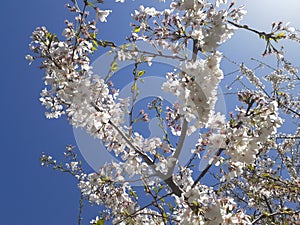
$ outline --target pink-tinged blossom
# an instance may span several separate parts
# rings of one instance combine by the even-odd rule
[[[220,69],[219,65],[221,58],[221,54],[217,52],[210,56],[205,60],[199,59],[194,62],[189,62],[181,64],[181,73],[175,74],[170,73],[167,75],[168,81],[162,85],[162,89],[173,93],[180,98],[181,98],[184,104],[182,106],[181,104],[180,113],[187,115],[188,121],[190,121],[196,117],[196,127],[203,127],[208,120],[210,116],[214,113],[214,106],[217,99],[217,88],[219,83],[223,77],[223,73]]]
[[[239,22],[246,13],[243,7],[233,8],[234,2],[227,9],[217,8],[228,1],[218,0],[212,3],[202,0],[173,0],[169,9],[160,11],[152,7],[140,6],[132,15],[134,21],[132,35],[128,38],[130,44],[117,47],[114,43],[105,42],[97,37],[97,21],[106,22],[111,10],[102,10],[96,7],[91,7],[96,12],[96,20],[87,21],[89,13],[80,11],[79,7],[67,5],[71,12],[78,12],[74,24],[68,21],[62,33],[63,39],[51,33],[44,27],[39,27],[33,32],[30,49],[34,54],[25,56],[30,63],[36,59],[42,59],[41,68],[45,68],[44,85],[40,98],[41,104],[47,109],[46,118],[57,118],[65,115],[73,127],[80,127],[103,143],[107,150],[120,157],[121,162],[107,163],[96,172],[87,174],[81,170],[81,163],[73,159],[62,168],[49,156],[43,155],[41,159],[42,165],[54,165],[54,168],[69,172],[77,178],[82,196],[91,203],[106,206],[105,219],[110,220],[115,224],[165,224],[169,222],[188,225],[192,224],[211,225],[215,224],[242,225],[250,224],[258,218],[268,218],[271,209],[280,216],[284,212],[292,213],[285,207],[291,203],[299,202],[298,188],[300,184],[297,167],[299,160],[294,154],[298,152],[296,139],[300,134],[299,128],[295,131],[295,135],[285,134],[284,141],[275,143],[279,135],[278,130],[283,123],[280,112],[299,118],[299,98],[286,90],[295,90],[298,70],[285,59],[283,51],[277,52],[278,68],[265,77],[266,82],[271,82],[273,90],[272,94],[267,94],[261,79],[250,69],[243,64],[239,67],[240,71],[258,91],[239,91],[238,96],[243,106],[236,106],[236,113],[231,113],[228,121],[225,116],[215,112],[215,106],[218,98],[217,90],[223,78],[223,72],[220,66],[222,55],[217,49],[233,35],[235,30],[239,26],[227,21]],[[145,62],[151,64],[157,56],[166,57],[161,49],[171,50],[169,57],[180,60],[177,70],[167,73],[162,89],[175,95],[180,100],[165,109],[155,108],[165,136],[147,138],[133,129],[134,119],[128,127],[126,116],[132,113],[129,109],[130,98],[122,99],[118,97],[119,91],[112,88],[112,83],[94,74],[90,63],[91,53],[102,47],[113,46],[111,52],[115,54],[115,58],[121,61],[135,61],[137,66]],[[182,151],[191,152],[200,158],[208,158],[207,170],[213,165],[218,166],[220,173],[215,173],[216,184],[215,188],[205,185],[202,178],[207,172],[193,170],[193,157],[187,165],[180,165],[176,155]],[[150,207],[139,206],[138,197],[130,182],[136,177],[143,183],[145,194],[154,199]],[[182,143],[185,136],[199,131],[199,139],[195,149],[185,149]],[[279,23],[277,29],[284,32],[281,37],[299,41],[295,28]],[[147,41],[158,48],[157,53],[141,53],[135,44],[137,40]],[[287,180],[278,175],[279,163],[268,154],[270,150],[276,150],[283,166],[291,179]],[[185,58],[186,48],[190,43],[194,45],[194,55],[201,54],[201,58]],[[262,213],[252,219],[241,206],[246,203],[250,209]],[[273,204],[268,199],[274,196],[288,203],[280,208]],[[143,121],[149,121],[147,113],[142,109],[139,115],[143,115]],[[296,221],[300,217],[295,214],[292,221]],[[95,223],[101,219],[97,217],[90,223]],[[164,203],[169,199],[172,207]],[[158,199],[165,193],[167,198]],[[170,140],[170,134],[176,141]],[[204,149],[208,153],[203,157]],[[69,149],[66,156],[73,150]],[[236,193],[232,192],[241,187]],[[101,4],[105,1],[96,1]],[[288,84],[286,89],[281,88]]]
[[[98,19],[102,22],[107,22],[107,19],[106,19],[108,16],[112,11],[113,10],[105,10],[97,9],[96,14],[96,19]]]

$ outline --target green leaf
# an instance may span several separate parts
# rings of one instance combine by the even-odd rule
[[[141,28],[138,26],[136,27],[134,27],[136,28],[132,31],[136,33],[140,32]]]
[[[96,33],[93,32],[89,34],[92,39],[95,39],[96,37]]]
[[[281,31],[283,32],[278,33],[276,36],[276,38],[280,39],[285,37],[285,32]]]
[[[274,41],[277,42],[281,39],[285,38],[286,37],[285,32],[281,32],[279,33],[274,37]]]
[[[143,71],[138,71],[138,72],[137,76],[140,77],[144,75],[145,74],[145,70],[141,70]]]
[[[137,86],[136,83],[134,83],[131,88],[132,92],[133,91],[137,90]]]
[[[92,7],[94,7],[94,3],[90,2],[89,3],[88,1],[87,6]]]
[[[253,164],[249,164],[248,167],[251,171],[254,171],[255,170],[255,166]]]
[[[266,173],[264,173],[263,172],[262,177],[267,177],[265,178],[270,177],[271,177],[270,174]]]
[[[54,40],[56,37],[56,35],[51,33],[52,32],[48,32],[46,35],[46,37],[50,42]]]
[[[136,192],[135,192],[131,190],[130,193],[134,198],[137,198],[137,196]]]
[[[92,41],[94,46],[98,47],[98,45],[97,41],[94,40]]]
[[[162,214],[164,222],[165,223],[167,223],[167,219],[168,217],[166,213],[164,211]]]
[[[173,205],[171,203],[167,203],[167,205],[172,212],[174,209]]]
[[[104,225],[104,221],[105,221],[103,218],[99,220],[95,223],[93,224],[96,225]]]
[[[107,182],[111,180],[110,177],[104,176],[102,176],[101,179],[101,181]]]
[[[116,72],[118,70],[118,66],[117,62],[113,62],[111,66],[111,70],[112,72]]]
[[[266,39],[266,36],[263,34],[259,34],[259,38],[264,39]]]

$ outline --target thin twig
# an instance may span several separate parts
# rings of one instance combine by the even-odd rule
[[[82,219],[83,205],[84,207],[83,202],[83,197],[82,192],[79,200],[79,208],[78,221],[78,225],[82,225]]]
[[[252,224],[254,224],[258,222],[260,220],[266,217],[273,217],[277,215],[293,214],[297,215],[298,214],[300,213],[300,210],[292,212],[283,212],[279,211],[278,213],[278,211],[270,214],[260,214],[256,219],[252,221]]]
[[[197,178],[194,182],[192,186],[193,189],[197,183],[204,177],[211,167],[213,163],[212,162],[207,165],[207,166]],[[220,156],[221,152],[225,149],[221,148],[217,151],[217,152],[215,156]]]
[[[144,160],[147,164],[149,166],[155,171],[155,175],[159,177],[161,179],[170,187],[174,194],[180,197],[183,191],[179,188],[177,184],[175,184],[172,178],[172,176],[169,176],[164,174],[159,171],[158,171],[153,167],[155,166],[153,161],[152,161],[148,155],[141,151],[138,147],[134,146],[127,136],[113,123],[111,121],[107,122],[112,125],[119,133],[124,139],[129,146],[134,149],[134,151],[140,155]]]

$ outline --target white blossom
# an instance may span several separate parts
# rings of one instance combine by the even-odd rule
[[[86,132],[100,141],[113,154],[119,158],[120,162],[108,162],[96,172],[86,173],[81,169],[81,164],[72,153],[72,148],[68,148],[64,156],[72,158],[67,163],[59,164],[50,156],[42,155],[41,160],[42,165],[69,172],[78,179],[78,186],[83,197],[92,204],[105,206],[105,217],[99,216],[89,222],[93,224],[100,220],[109,220],[114,224],[199,224],[203,225],[224,224],[251,224],[260,219],[275,219],[277,215],[286,215],[293,222],[300,218],[286,207],[299,201],[299,177],[297,140],[300,134],[299,125],[294,134],[286,134],[284,141],[280,141],[279,129],[284,122],[281,113],[299,118],[299,98],[295,95],[295,91],[298,69],[285,59],[283,50],[275,51],[278,63],[277,68],[266,76],[263,83],[258,75],[244,64],[239,65],[240,72],[250,83],[254,90],[238,90],[238,98],[243,106],[235,106],[235,112],[230,113],[228,118],[223,114],[215,112],[215,106],[218,99],[217,91],[224,76],[220,65],[223,57],[217,48],[232,37],[236,28],[252,30],[247,26],[236,25],[246,13],[243,6],[235,8],[233,3],[226,9],[227,0],[218,0],[211,2],[203,0],[175,0],[170,3],[170,8],[160,11],[152,7],[140,6],[132,15],[134,21],[132,34],[128,39],[130,43],[120,46],[97,38],[97,21],[106,22],[111,10],[103,10],[93,5],[90,9],[95,10],[95,20],[88,21],[89,12],[81,12],[78,6],[67,6],[71,12],[77,13],[74,23],[66,21],[66,26],[62,32],[62,39],[48,31],[45,27],[38,27],[32,34],[32,41],[29,47],[33,54],[25,57],[31,63],[37,59],[42,60],[41,67],[45,70],[44,81],[45,88],[41,91],[40,102],[46,109],[46,118],[58,118],[64,115],[73,127],[82,127]],[[180,62],[172,72],[166,73],[166,80],[161,87],[165,92],[170,92],[178,98],[172,105],[162,109],[164,99],[160,97],[162,104],[151,108],[156,114],[163,135],[148,137],[136,131],[136,123],[140,121],[140,117],[135,118],[134,104],[140,90],[132,87],[132,96],[120,99],[118,90],[113,89],[108,77],[104,79],[93,73],[91,63],[91,56],[98,48],[111,46],[110,53],[115,55],[115,60],[134,62],[133,80],[137,82],[138,67],[145,62],[151,65],[158,57],[177,58]],[[299,41],[297,30],[288,24],[274,23],[272,36],[267,42],[267,48],[275,40],[285,38]],[[199,132],[199,139],[193,150],[184,146],[185,135],[191,135],[195,132]],[[135,44],[136,40],[142,40],[154,45],[157,52],[153,53],[139,50]],[[137,181],[142,182],[144,195],[136,194],[132,182]],[[190,161],[182,165],[177,156],[186,153],[192,153]],[[197,171],[193,164],[199,160],[206,159],[205,170]],[[149,207],[140,206],[140,197],[152,198]],[[186,55],[186,46],[193,45],[193,56]],[[213,180],[207,184],[202,178],[210,173]],[[271,83],[272,91],[268,93],[266,82]],[[290,180],[282,177],[282,170],[286,173]],[[269,153],[270,149],[276,151],[276,157]],[[167,48],[172,54],[164,55]],[[126,0],[114,0],[122,4]],[[253,210],[258,213],[249,217]],[[143,110],[139,115],[148,115]],[[283,205],[277,206],[280,198]],[[103,0],[95,2],[102,4]],[[271,197],[277,198],[272,202]],[[131,121],[127,121],[128,114]],[[74,24],[80,24],[77,28]],[[213,181],[214,187],[210,186]]]
[[[98,9],[97,11],[96,18],[100,20],[102,22],[107,22],[107,19],[106,19],[108,15],[113,11],[111,10],[102,10]]]

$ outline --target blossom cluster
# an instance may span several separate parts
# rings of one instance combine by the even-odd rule
[[[181,173],[175,178],[176,182],[182,186],[184,190],[184,195],[175,198],[177,207],[174,214],[175,218],[182,224],[188,225],[191,224],[201,224],[205,225],[222,224],[251,224],[249,216],[242,211],[235,212],[236,204],[234,200],[235,199],[217,196],[212,187],[207,187],[209,186],[199,184],[193,185],[192,171],[186,168],[181,168]]]
[[[135,28],[132,37],[133,40],[156,40],[156,44],[161,47],[171,49],[176,55],[180,50],[184,50],[189,40],[197,41],[197,48],[202,51],[207,52],[215,51],[218,46],[230,38],[233,34],[235,28],[226,22],[229,19],[239,22],[247,12],[242,7],[236,8],[232,8],[234,4],[231,4],[228,10],[219,10],[218,8],[220,5],[221,1],[217,1],[216,6],[203,0],[179,0],[177,1],[171,1],[170,8],[163,11],[159,11],[154,8],[140,6],[139,10],[136,10],[132,17],[139,23],[131,25]],[[223,1],[221,2],[225,3],[228,1]]]
[[[76,13],[75,22],[65,21],[66,26],[62,33],[62,39],[40,26],[33,32],[30,47],[33,54],[25,56],[30,62],[41,59],[41,68],[45,70],[44,82],[46,87],[41,93],[40,100],[47,110],[46,117],[51,118],[66,116],[72,126],[81,128],[104,144],[108,151],[120,158],[120,162],[106,163],[99,171],[88,174],[82,171],[81,165],[71,147],[66,155],[73,157],[70,162],[63,166],[57,165],[51,156],[42,155],[41,163],[70,173],[76,177],[83,197],[92,204],[103,205],[107,210],[105,220],[110,220],[115,224],[201,224],[205,225],[220,224],[254,224],[269,218],[274,222],[277,215],[292,216],[286,221],[296,221],[298,211],[288,208],[289,203],[295,203],[299,198],[299,182],[300,168],[293,165],[299,164],[300,152],[297,140],[300,134],[299,126],[294,134],[285,134],[285,141],[277,143],[278,131],[284,121],[280,115],[281,111],[299,118],[299,100],[293,92],[299,80],[298,72],[269,41],[285,38],[281,31],[286,31],[289,39],[295,39],[297,31],[287,25],[274,24],[272,33],[268,34],[256,31],[267,41],[267,47],[275,50],[278,63],[283,67],[276,69],[264,77],[266,82],[270,82],[273,89],[271,93],[267,93],[266,85],[254,71],[242,63],[239,67],[240,79],[245,76],[252,85],[254,90],[238,90],[237,96],[243,104],[227,117],[214,111],[218,97],[217,92],[224,75],[220,65],[223,56],[218,47],[232,36],[237,28],[253,31],[247,26],[238,25],[246,12],[243,7],[235,8],[233,1],[227,4],[227,0],[218,0],[211,2],[203,0],[172,0],[169,9],[160,11],[152,7],[140,6],[133,14],[133,31],[128,39],[129,43],[118,47],[113,42],[105,41],[98,37],[97,22],[107,22],[111,10],[102,8],[103,0],[93,2],[83,1],[84,7],[80,9],[76,0],[66,7],[73,13]],[[161,88],[177,97],[179,102],[174,102],[163,112],[161,96],[159,108],[153,101],[150,109],[155,109],[165,136],[145,138],[142,134],[134,130],[132,115],[135,101],[138,94],[136,83],[131,89],[133,96],[125,99],[119,97],[119,91],[113,88],[109,76],[103,79],[92,71],[90,57],[100,47],[111,47],[111,52],[121,61],[135,61],[133,82],[145,73],[136,69],[142,63],[152,64],[151,60],[156,57],[180,59],[180,62],[173,71],[166,74],[166,79]],[[143,206],[131,182],[136,179],[142,183],[145,195],[152,199],[148,205]],[[185,137],[197,131],[200,136],[195,149],[183,149]],[[139,51],[136,40],[142,40],[149,43],[157,49],[157,53]],[[265,200],[272,194],[286,202],[279,208]],[[193,152],[186,165],[182,165],[177,161],[182,151]],[[209,160],[203,171],[197,171],[194,165],[201,156]],[[209,171],[218,184],[211,187],[211,183],[206,184],[201,180]],[[150,120],[142,108],[139,115],[144,123]],[[293,181],[284,180],[280,176],[285,169]],[[88,8],[94,11],[95,19],[88,22],[89,15]],[[272,160],[270,150],[276,150],[280,156]],[[96,224],[104,218],[96,217],[91,223]],[[172,55],[164,55],[163,49],[171,50]],[[289,191],[289,197],[283,197],[284,191]],[[282,159],[281,167],[277,165],[278,158]],[[127,115],[132,119],[127,125]],[[267,186],[275,188],[271,193]],[[191,55],[186,49],[191,46]],[[213,171],[219,166],[219,173]],[[115,0],[122,3],[126,0]],[[260,180],[261,184],[253,185]],[[288,87],[282,87],[288,83]]]
[[[162,85],[163,90],[168,91],[173,93],[177,96],[182,100],[182,104],[180,104],[179,113],[180,114],[185,116],[188,122],[190,122],[195,119],[196,120],[195,127],[200,128],[204,126],[208,121],[210,117],[214,112],[214,108],[217,98],[217,88],[219,83],[223,77],[223,73],[219,68],[221,57],[221,55],[218,51],[206,59],[205,60],[201,59],[197,60],[194,62],[186,62],[181,65],[181,72],[176,74],[174,73],[167,73],[167,81]]]

